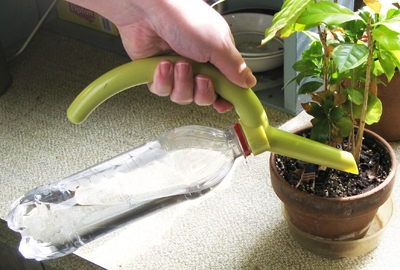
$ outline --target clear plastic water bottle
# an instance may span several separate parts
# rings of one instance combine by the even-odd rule
[[[226,131],[204,126],[186,126],[177,128],[165,133],[157,139],[85,170],[50,184],[41,186],[31,190],[13,204],[7,219],[9,228],[20,233],[22,237],[19,249],[25,258],[42,260],[60,257],[71,253],[83,245],[128,223],[153,212],[173,204],[196,198],[208,192],[220,183],[228,173],[237,157],[250,155],[250,151],[239,124],[234,124],[230,130]]]

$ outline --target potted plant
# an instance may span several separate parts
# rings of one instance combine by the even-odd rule
[[[365,126],[378,122],[382,113],[382,104],[377,95],[376,90],[381,81],[380,76],[385,76],[389,82],[400,65],[400,12],[397,7],[382,1],[364,1],[367,6],[357,11],[353,11],[333,1],[301,0],[287,0],[275,15],[271,25],[266,31],[266,37],[261,43],[265,44],[279,33],[281,38],[285,38],[297,32],[302,32],[310,38],[310,47],[302,53],[302,58],[292,66],[298,74],[289,83],[295,82],[300,85],[299,94],[309,94],[312,100],[302,104],[305,111],[312,116],[312,127],[296,131],[300,135],[307,134],[311,139],[350,151],[359,165],[360,175],[352,175],[272,154],[270,160],[272,186],[284,205],[284,211],[292,233],[297,240],[305,240],[301,245],[325,256],[338,257],[358,256],[376,247],[377,242],[374,238],[367,249],[353,252],[357,244],[365,238],[380,206],[387,202],[393,187],[396,164],[395,155],[389,144],[377,134],[365,130]],[[374,162],[369,156],[379,156]]]

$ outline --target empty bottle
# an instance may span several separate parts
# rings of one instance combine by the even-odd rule
[[[250,151],[239,124],[234,124],[230,130],[226,131],[204,126],[186,126],[177,128],[165,133],[157,139],[92,167],[53,183],[35,188],[14,203],[7,219],[8,225],[11,229],[20,233],[22,237],[19,249],[25,258],[40,260],[56,258],[71,253],[83,245],[126,224],[139,218],[173,204],[196,198],[208,192],[220,183],[228,173],[237,157],[250,155]]]

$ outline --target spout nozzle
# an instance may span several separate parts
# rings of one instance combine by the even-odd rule
[[[331,146],[314,141],[301,136],[271,127],[268,128],[268,137],[270,144],[270,151],[275,153],[311,163],[320,165],[354,174],[359,174],[358,167],[352,154],[348,152],[335,148]]]

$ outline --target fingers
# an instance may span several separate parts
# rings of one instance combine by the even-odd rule
[[[210,62],[216,66],[229,80],[238,85],[244,88],[251,88],[255,86],[257,82],[257,80],[250,69],[247,66],[244,60],[240,54],[235,47],[228,47],[222,52],[218,54],[213,54],[211,57]]]
[[[223,113],[232,110],[234,106],[229,102],[224,99],[223,99],[219,97],[213,104],[214,107],[218,112]]]
[[[153,82],[148,84],[148,87],[151,92],[160,96],[169,96],[171,93],[173,88],[174,78],[174,73],[173,66],[171,62],[167,60],[162,60],[157,66],[156,70],[155,70]]]
[[[193,73],[192,66],[186,61],[179,61],[175,64],[174,71],[174,80],[173,89],[170,95],[170,99],[174,102],[183,105],[190,104],[194,99],[194,90]]]
[[[202,75],[197,75],[195,78],[195,86],[194,99],[197,105],[203,106],[214,105],[214,107],[218,112],[223,113],[229,111],[233,108],[232,104],[226,100],[218,96],[215,91],[211,80],[208,76]]]
[[[170,96],[171,101],[184,105],[193,102],[194,92],[193,73],[191,65],[186,61],[178,61],[174,66],[171,61],[167,60],[162,60],[157,66],[154,75],[153,82],[148,84],[149,89],[151,92],[160,96]]]
[[[194,100],[197,105],[203,106],[207,106],[212,104],[216,101],[217,97],[217,94],[215,93],[213,85],[211,80],[208,76],[202,75],[197,75],[195,78],[195,83]]]
[[[201,106],[207,106],[213,104],[218,112],[225,112],[229,110],[233,107],[230,103],[217,97],[211,79],[207,76],[202,74],[194,76],[192,66],[188,61],[184,60],[179,61],[174,65],[168,60],[162,60],[157,66],[152,83],[148,84],[149,89],[151,92],[160,96],[170,96],[170,99],[174,102],[183,105],[193,102]]]

